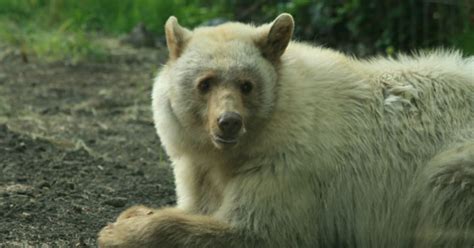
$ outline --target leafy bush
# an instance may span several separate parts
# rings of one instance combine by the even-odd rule
[[[474,42],[474,2],[470,0],[450,0],[446,1],[432,0],[409,0],[405,1],[383,0],[320,0],[316,1],[306,0],[284,0],[274,1],[252,0],[233,0],[228,3],[227,8],[234,4],[234,15],[238,20],[252,19],[258,22],[270,20],[282,12],[289,12],[295,16],[297,37],[354,52],[365,54],[376,52],[385,52],[389,54],[399,50],[406,51],[437,46],[457,46],[474,54],[473,46]]]
[[[139,22],[146,23],[147,27],[161,34],[163,25],[169,16],[174,15],[179,16],[181,21],[187,25],[196,25],[204,20],[218,16],[223,12],[218,5],[214,5],[210,2],[206,4],[202,1],[176,0],[172,1],[142,0],[82,0],[78,1],[72,0],[0,0],[0,16],[6,17],[15,22],[22,24],[30,22],[34,22],[42,27],[56,28],[59,26],[67,26],[68,29],[104,32],[114,34],[128,32]]]
[[[408,0],[404,1],[386,0],[268,0],[174,0],[170,1],[150,0],[0,0],[0,21],[5,19],[21,27],[33,27],[29,29],[61,30],[61,32],[96,32],[114,35],[129,32],[137,23],[142,22],[156,34],[162,35],[164,23],[171,14],[177,16],[183,25],[196,26],[207,20],[218,17],[231,20],[261,23],[270,21],[282,12],[288,12],[294,15],[296,23],[296,37],[358,54],[386,53],[391,54],[396,51],[407,51],[417,48],[427,48],[437,46],[456,46],[474,55],[474,2],[470,0]]]

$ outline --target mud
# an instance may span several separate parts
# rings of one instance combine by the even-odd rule
[[[46,62],[37,58],[29,58],[27,63],[18,52],[0,46],[0,247],[96,247],[96,233],[120,212],[130,206],[140,204],[156,207],[173,204],[175,200],[173,180],[166,156],[162,150],[153,126],[150,109],[150,94],[153,77],[166,56],[164,51],[159,49],[130,49],[112,55],[102,62],[84,62],[73,64],[66,62]]]

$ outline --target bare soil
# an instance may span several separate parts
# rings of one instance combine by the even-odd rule
[[[150,108],[150,96],[153,78],[159,65],[164,62],[165,52],[159,49],[137,49],[125,48],[111,55],[102,62],[84,62],[73,64],[66,62],[46,62],[37,58],[26,58],[19,52],[0,45],[0,247],[96,247],[96,233],[120,212],[130,206],[140,204],[156,207],[173,204],[175,200],[173,177],[153,126]]]

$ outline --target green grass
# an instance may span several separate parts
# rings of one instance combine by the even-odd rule
[[[175,0],[171,1],[159,0],[0,0],[0,16],[5,16],[21,24],[27,23],[33,21],[40,26],[44,27],[55,28],[66,25],[69,29],[78,30],[97,31],[114,34],[127,32],[135,25],[140,22],[146,23],[149,28],[157,33],[163,34],[163,25],[169,16],[176,15],[184,25],[195,25],[210,18],[222,15],[225,1],[209,1],[206,5],[205,1],[193,0]]]
[[[150,30],[159,35],[164,33],[163,26],[169,16],[176,15],[182,24],[193,26],[207,19],[218,16],[222,12],[219,6],[224,6],[211,2],[214,6],[202,4],[203,1],[176,0],[172,1],[158,0],[0,0],[0,43],[6,43],[16,47],[26,54],[33,54],[49,60],[61,60],[65,59],[75,61],[83,59],[100,59],[104,57],[107,49],[99,42],[95,41],[94,36],[116,36],[128,32],[138,23],[143,22]]]
[[[101,60],[104,56],[106,52],[104,46],[96,41],[92,34],[88,34],[78,30],[73,32],[59,28],[51,30],[36,27],[35,25],[20,26],[10,21],[0,20],[0,41],[6,43],[15,47],[25,54],[38,56],[48,61],[65,60],[75,63],[83,59]]]

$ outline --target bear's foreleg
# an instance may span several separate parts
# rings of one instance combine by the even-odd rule
[[[233,229],[227,224],[214,219],[208,216],[188,214],[176,208],[152,209],[141,206],[136,206],[125,211],[119,216],[115,222],[103,228],[99,234],[98,241],[100,248],[109,248],[114,247],[118,248],[149,247],[232,247],[232,243],[238,240],[237,236]]]
[[[474,144],[472,141],[456,146],[441,153],[434,157],[425,169],[419,185],[421,200],[419,220],[417,227],[417,247],[474,247]]]

